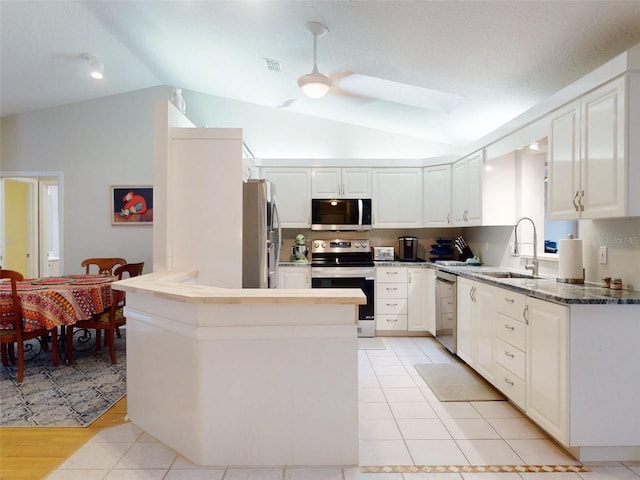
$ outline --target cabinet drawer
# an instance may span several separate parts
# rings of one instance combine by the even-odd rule
[[[403,315],[407,315],[407,299],[395,299],[392,298],[388,299],[376,299],[376,314]]]
[[[516,375],[521,379],[525,380],[525,353],[521,350],[506,342],[500,339],[496,339],[495,348],[496,346],[495,357],[496,361],[502,366]]]
[[[496,324],[494,325],[496,336],[499,338],[521,350],[526,352],[526,325],[517,320],[515,320],[500,313],[497,313],[495,317]]]
[[[406,331],[408,323],[407,322],[407,315],[376,315],[376,330],[401,330]]]
[[[494,385],[501,391],[512,401],[519,407],[524,410],[525,408],[525,382],[496,362],[495,367]]]
[[[376,286],[376,299],[401,298],[407,298],[408,289],[407,284],[397,283],[377,283]]]
[[[524,323],[524,319],[523,315],[526,296],[503,289],[501,289],[496,295],[497,308],[495,309],[500,313]]]
[[[376,282],[385,283],[407,283],[408,277],[408,269],[405,267],[377,267],[376,270]]]

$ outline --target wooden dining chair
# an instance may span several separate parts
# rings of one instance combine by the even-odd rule
[[[115,345],[115,337],[117,329],[126,324],[126,317],[124,316],[123,309],[125,302],[125,292],[113,289],[111,289],[111,306],[106,310],[99,314],[93,315],[91,319],[80,321],[73,325],[67,327],[66,363],[72,362],[73,348],[73,329],[82,329],[95,330],[96,334],[96,341],[95,346],[96,350],[100,350],[101,346],[101,334],[104,330],[105,338],[105,343],[108,348],[112,364],[116,364]],[[137,276],[142,273],[144,262],[132,264],[126,264],[116,268],[113,273],[119,280],[124,278]]]
[[[89,258],[85,259],[81,262],[81,266],[86,268],[86,274],[90,274],[91,267],[95,265],[98,269],[98,273],[108,275],[114,275],[114,268],[118,265],[124,265],[127,263],[125,259],[121,258],[117,258]]]
[[[15,365],[15,355],[13,345],[17,343],[17,363],[18,369],[17,382],[22,383],[24,374],[24,342],[33,339],[38,339],[41,343],[43,350],[46,349],[44,343],[48,335],[51,334],[52,342],[52,358],[54,366],[58,367],[58,349],[57,328],[55,327],[50,329],[44,326],[35,330],[25,331],[20,298],[18,295],[16,282],[23,280],[22,274],[8,270],[0,270],[0,279],[9,279],[11,283],[12,305],[3,308],[1,312],[0,345],[2,365],[7,366],[10,362]]]

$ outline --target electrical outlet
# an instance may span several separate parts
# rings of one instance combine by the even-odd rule
[[[599,251],[599,263],[602,264],[607,264],[607,253],[608,255],[607,247],[605,246],[600,246]]]

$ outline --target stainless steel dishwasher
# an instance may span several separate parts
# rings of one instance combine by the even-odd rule
[[[452,353],[456,354],[457,348],[457,339],[456,290],[457,276],[437,269],[436,274],[436,340],[438,341]]]

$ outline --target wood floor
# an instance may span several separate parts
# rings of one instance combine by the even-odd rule
[[[100,430],[125,423],[126,407],[126,397],[117,403],[88,427],[71,427],[67,428],[49,427],[0,427],[0,480],[37,480],[44,479]]]

